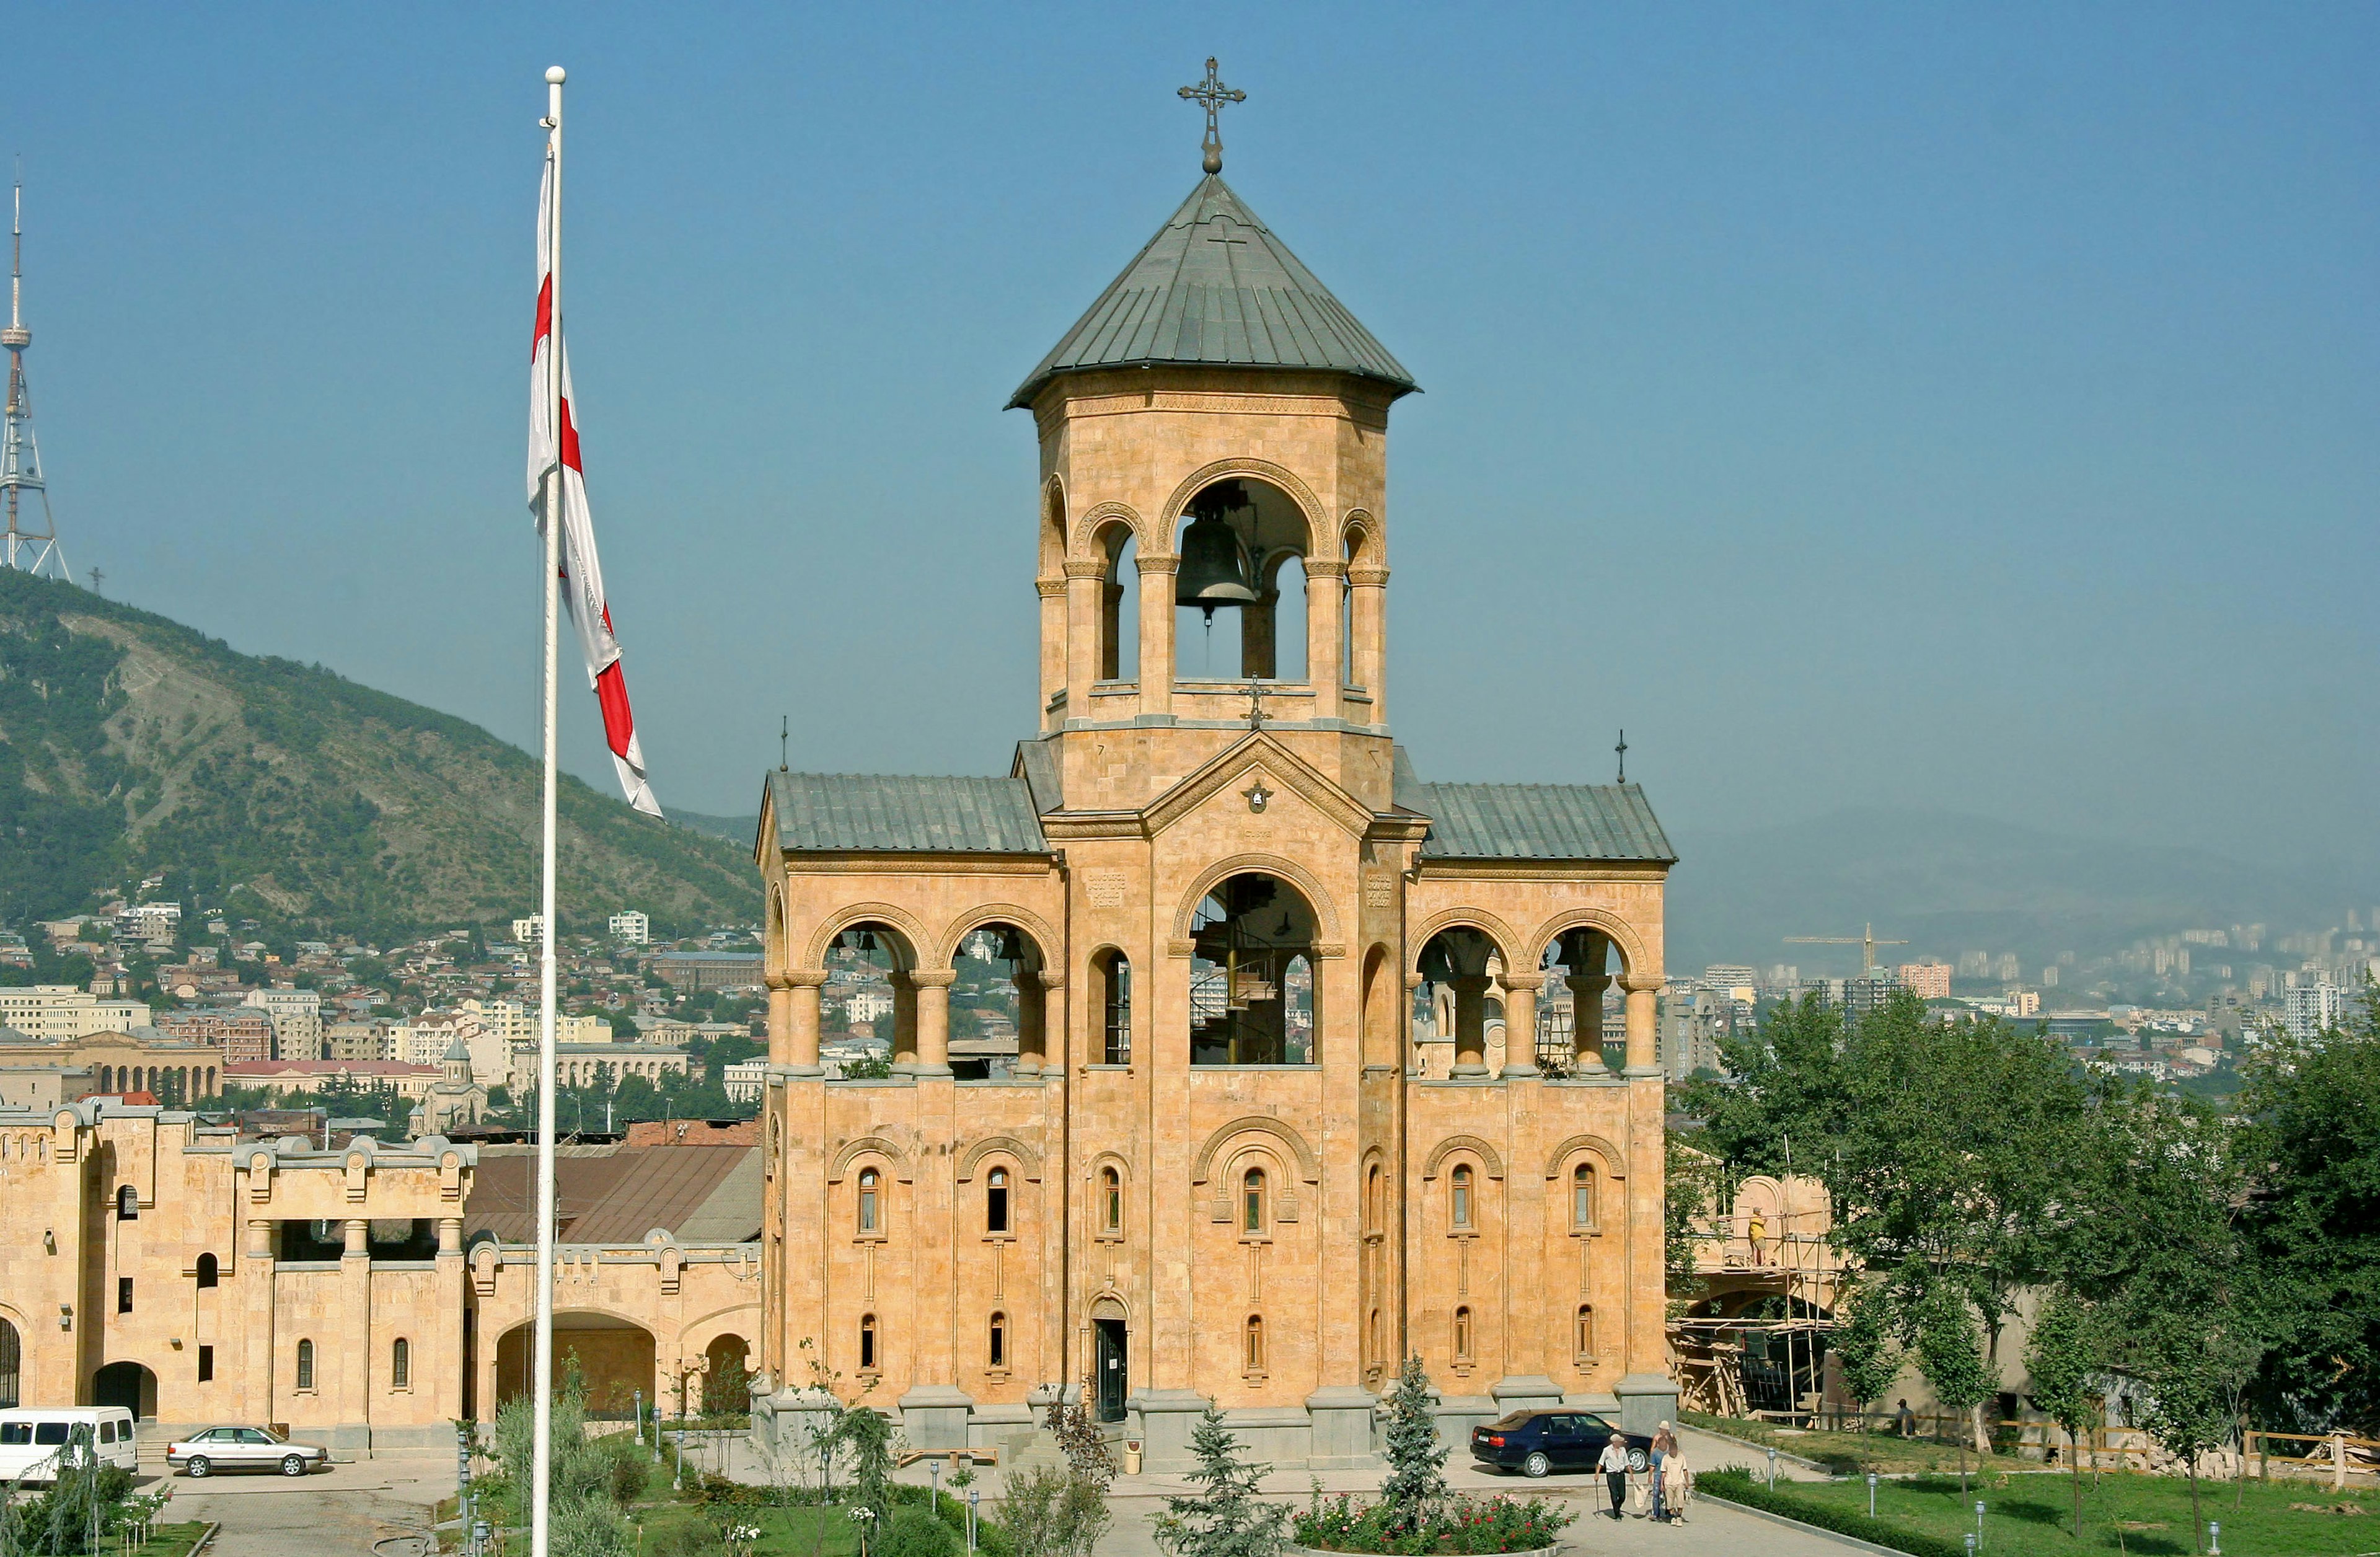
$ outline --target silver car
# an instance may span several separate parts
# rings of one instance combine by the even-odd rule
[[[328,1464],[326,1449],[285,1441],[266,1429],[253,1427],[214,1427],[167,1444],[166,1460],[170,1468],[186,1471],[192,1478],[203,1478],[219,1471],[251,1470],[276,1471],[289,1477],[301,1477]]]

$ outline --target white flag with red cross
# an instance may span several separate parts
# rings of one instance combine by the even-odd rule
[[[549,401],[548,352],[557,353],[561,374],[559,456],[563,508],[562,594],[580,641],[590,685],[600,703],[606,739],[626,799],[635,809],[657,817],[662,814],[650,787],[635,728],[592,529],[577,430],[566,347],[554,328],[551,263],[554,164],[548,159],[541,190],[538,245],[540,283],[532,355],[531,434],[528,465],[528,501],[541,537],[544,533],[549,481],[558,456]]]

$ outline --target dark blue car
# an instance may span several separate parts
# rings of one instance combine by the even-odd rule
[[[1532,1478],[1542,1478],[1555,1471],[1592,1471],[1617,1427],[1595,1412],[1574,1409],[1548,1408],[1515,1411],[1499,1421],[1473,1429],[1469,1441],[1474,1459],[1501,1471],[1518,1470]],[[1649,1465],[1650,1435],[1621,1432],[1631,1471],[1641,1472]]]

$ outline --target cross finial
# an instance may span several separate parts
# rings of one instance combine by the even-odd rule
[[[789,725],[789,716],[781,715],[781,754],[780,772],[788,771]]]
[[[1222,150],[1219,132],[1218,115],[1220,105],[1245,102],[1246,92],[1224,86],[1218,78],[1216,58],[1209,56],[1206,62],[1206,78],[1201,83],[1179,88],[1179,97],[1202,103],[1206,114],[1206,128],[1202,145],[1204,172],[1211,176],[1221,172]]]
[[[1261,705],[1261,698],[1271,693],[1258,679],[1251,678],[1248,685],[1249,707],[1247,715],[1249,728],[1252,732],[1259,731],[1269,716],[1263,712]]]
[[[1625,785],[1625,753],[1628,748],[1625,740],[1624,728],[1620,731],[1618,742],[1615,748],[1619,762],[1617,782]]]

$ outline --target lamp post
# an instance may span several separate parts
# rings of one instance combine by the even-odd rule
[[[1878,1479],[1877,1473],[1872,1470],[1866,1474],[1865,1479],[1868,1500],[1868,1514],[1871,1518],[1876,1517],[1876,1493]]]
[[[2219,1541],[2220,1536],[2220,1524],[2216,1521],[2208,1521],[2208,1542],[2207,1547],[2209,1557],[2221,1557]]]
[[[970,1488],[967,1492],[967,1520],[966,1528],[967,1549],[971,1553],[978,1549],[978,1507],[981,1494],[979,1488]]]
[[[1778,1455],[1778,1452],[1773,1446],[1767,1449],[1767,1483],[1769,1490],[1774,1490]]]
[[[939,1520],[939,1489],[942,1467],[941,1460],[929,1460],[929,1506],[935,1516]]]
[[[1985,1523],[1986,1506],[1984,1501],[1978,1500],[1974,1505],[1976,1526],[1975,1538],[1975,1545],[1979,1550],[1984,1545]]]

